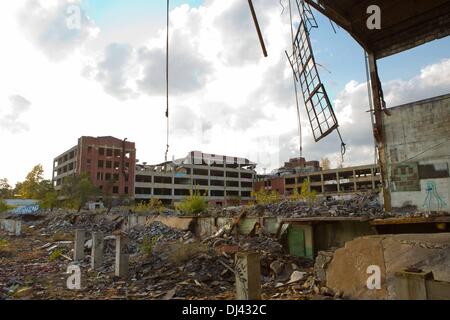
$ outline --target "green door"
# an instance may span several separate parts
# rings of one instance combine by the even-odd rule
[[[298,226],[292,225],[290,225],[288,231],[288,241],[289,251],[291,255],[304,257],[306,256],[305,243],[305,236],[304,229]]]

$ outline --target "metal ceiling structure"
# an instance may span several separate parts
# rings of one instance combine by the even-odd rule
[[[367,52],[372,53],[377,60],[415,47],[440,38],[450,35],[450,0],[304,0],[312,7],[346,30]],[[377,5],[381,10],[381,17],[382,25],[380,30],[370,30],[367,26],[368,13],[367,8],[372,5]]]
[[[388,165],[386,161],[383,127],[383,113],[389,114],[384,102],[382,86],[378,75],[377,60],[424,44],[450,35],[450,0],[310,0],[302,0],[344,29],[367,51],[370,71],[372,95],[374,107],[375,123],[373,130],[377,145],[383,183],[383,191],[385,210],[391,211],[390,185],[387,179]],[[370,15],[368,8],[374,5],[380,8],[381,25],[380,29],[372,29],[368,27],[367,22]]]

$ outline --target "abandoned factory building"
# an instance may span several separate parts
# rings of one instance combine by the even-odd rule
[[[136,194],[135,196],[137,200],[146,200],[154,197],[166,203],[175,202],[179,201],[190,195],[191,190],[197,190],[202,194],[206,196],[211,203],[221,205],[233,202],[245,202],[251,200],[251,193],[253,189],[253,182],[256,175],[256,164],[245,158],[231,157],[227,156],[207,154],[197,151],[192,151],[184,158],[165,163],[158,165],[151,165],[141,164],[137,165],[136,174]]]
[[[115,196],[121,196],[134,197],[134,185],[136,154],[135,143],[122,140],[110,136],[98,137],[93,137],[83,136],[78,139],[78,144],[55,158],[53,162],[53,182],[54,186],[57,191],[61,190],[64,178],[75,175],[84,174],[88,174],[95,186],[104,191],[108,188],[110,193]]]

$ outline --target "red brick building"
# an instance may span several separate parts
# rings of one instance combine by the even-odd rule
[[[284,177],[273,177],[269,178],[261,176],[257,178],[257,179],[254,183],[254,191],[258,191],[262,189],[264,189],[267,191],[276,191],[278,194],[283,195],[285,194],[285,181]]]
[[[98,137],[92,137],[84,136],[78,139],[78,144],[54,159],[53,170],[53,183],[56,190],[60,190],[65,177],[85,173],[89,174],[93,183],[102,191],[110,193],[115,197],[123,196],[128,197],[134,197],[135,166],[136,164],[136,152],[135,143],[122,140],[110,136]]]

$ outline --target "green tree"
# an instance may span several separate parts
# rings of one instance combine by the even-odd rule
[[[7,204],[1,199],[0,200],[0,213],[7,211],[9,208]]]
[[[11,186],[12,185],[9,185],[8,179],[4,178],[2,179],[0,179],[0,199],[5,199],[14,197],[13,196],[13,190]]]
[[[18,191],[21,198],[24,199],[39,199],[44,196],[40,191],[43,186],[42,184],[44,171],[42,165],[38,163],[27,175],[25,181],[22,182]]]
[[[42,208],[47,209],[53,210],[56,204],[58,197],[58,196],[57,192],[53,190],[54,191],[48,191],[44,196],[40,204]]]
[[[317,196],[317,192],[314,190],[310,191],[310,185],[308,181],[308,180],[305,179],[302,184],[301,189],[301,194],[302,198],[306,200],[309,206],[311,206],[315,203]]]
[[[42,200],[45,198],[48,193],[56,192],[55,191],[51,180],[43,180],[38,184],[37,195],[37,199]]]
[[[185,214],[195,214],[205,212],[208,207],[207,199],[206,198],[204,194],[203,196],[197,187],[194,191],[190,190],[190,196],[189,196],[179,203],[177,204],[176,209],[180,211]]]
[[[104,205],[107,207],[107,213],[109,213],[111,211],[113,203],[113,188],[116,182],[115,180],[109,180],[104,186],[102,192],[102,197]]]
[[[82,210],[80,209],[85,205],[87,201],[94,198],[99,195],[99,191],[97,187],[93,184],[91,179],[88,174],[85,173],[80,175],[66,177],[63,183],[60,195],[64,198],[67,206],[78,210],[78,212]]]

